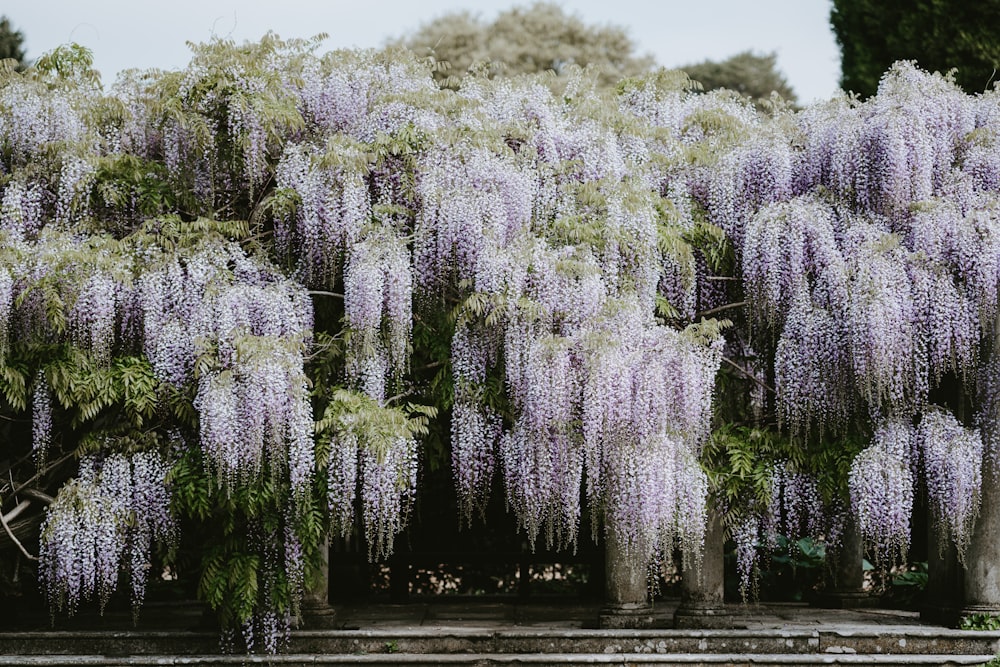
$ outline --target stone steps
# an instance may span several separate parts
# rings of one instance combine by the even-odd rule
[[[389,628],[358,630],[296,630],[282,655],[273,656],[219,655],[218,633],[207,631],[33,631],[0,633],[0,665],[233,665],[237,664],[398,665],[593,665],[804,665],[835,664],[908,665],[972,665],[987,662],[1000,651],[1000,633],[960,631],[933,627],[908,626],[900,627],[770,630],[681,630],[491,629],[444,627]]]
[[[53,630],[47,618],[18,615],[0,624],[0,667],[11,665],[196,665],[200,666],[247,665],[530,665],[534,667],[584,665],[978,665],[989,661],[1000,652],[1000,632],[973,632],[921,624],[917,613],[892,610],[823,610],[799,604],[776,604],[728,609],[736,629],[672,629],[673,608],[665,604],[657,608],[654,629],[596,629],[600,605],[483,603],[478,601],[439,602],[424,604],[362,604],[341,607],[309,628],[296,630],[280,655],[221,654],[218,631],[208,627],[203,607],[188,603],[153,609],[133,627],[128,615],[83,615],[61,620]]]
[[[0,665],[66,667],[78,665],[100,667],[171,665],[192,665],[204,667],[219,667],[237,665],[355,665],[370,667],[389,667],[395,665],[456,665],[482,667],[516,665],[529,665],[533,667],[570,667],[576,665],[598,665],[674,667],[679,666],[689,667],[725,665],[733,667],[840,665],[875,665],[886,667],[913,665],[981,665],[991,659],[991,655],[905,654],[891,655],[869,654],[640,654],[609,653],[599,654],[575,653],[517,654],[412,654],[405,653],[373,654],[286,654],[274,656],[215,655],[66,655],[0,656]]]

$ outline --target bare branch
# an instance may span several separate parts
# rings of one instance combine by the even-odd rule
[[[24,556],[30,560],[38,561],[38,557],[29,553],[10,528],[8,521],[14,519],[30,505],[30,501],[24,500],[13,509],[5,515],[0,512],[0,523],[7,535],[20,550]]]
[[[344,299],[344,294],[327,291],[317,290],[309,290],[308,294],[312,295],[323,296],[327,296]]]
[[[754,374],[748,371],[727,357],[723,356],[722,360],[747,378],[752,380],[760,386],[774,394],[776,394],[776,390],[772,387],[760,379]]]
[[[33,483],[52,470],[58,467],[67,461],[75,457],[74,453],[70,452],[53,463],[47,464],[34,475],[23,482],[17,487],[13,489],[12,494],[16,496],[29,487]]]
[[[32,488],[26,488],[21,491],[21,493],[29,498],[36,500],[46,505],[50,505],[54,502],[54,498],[39,490]]]
[[[415,390],[411,388],[401,393],[395,395],[386,399],[384,403],[388,404],[414,394]]]
[[[742,307],[747,305],[749,301],[741,301],[728,304],[696,313],[694,319],[705,317],[718,313],[733,309]]]

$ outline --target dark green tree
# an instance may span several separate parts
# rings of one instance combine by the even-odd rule
[[[997,79],[996,75],[1000,64],[1000,0],[984,0],[973,3],[957,0],[834,0],[831,15],[831,24],[841,51],[841,86],[866,98],[875,93],[882,74],[895,62],[901,60],[915,60],[921,68],[944,73],[956,68],[955,80],[967,93],[986,91]]]
[[[449,67],[436,75],[439,80],[464,73],[472,66],[482,62],[497,65],[495,72],[506,75],[552,71],[559,74],[566,65],[597,65],[601,71],[600,82],[611,86],[625,76],[634,76],[650,70],[655,63],[650,55],[636,55],[636,45],[623,28],[611,25],[602,26],[586,25],[577,15],[567,14],[558,4],[539,2],[529,7],[515,7],[501,13],[491,22],[484,21],[478,16],[466,11],[446,14],[423,25],[413,34],[393,41],[391,45],[407,47],[420,55],[432,55],[437,61],[449,63]]]
[[[27,64],[25,52],[23,48],[24,36],[19,30],[15,30],[9,20],[6,16],[0,16],[0,60],[11,59],[18,61],[18,69],[23,69]]]
[[[796,102],[796,95],[784,76],[777,68],[777,54],[773,52],[766,54],[758,54],[751,51],[744,51],[721,61],[706,60],[702,62],[680,67],[693,80],[700,83],[705,91],[723,88],[735,91],[754,100],[767,99],[774,91],[787,101],[792,103]]]

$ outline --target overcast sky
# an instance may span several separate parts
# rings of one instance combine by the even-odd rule
[[[283,38],[310,37],[323,31],[329,35],[324,47],[379,47],[388,39],[414,31],[423,23],[451,10],[469,9],[488,20],[512,5],[528,5],[531,1],[379,0],[250,0],[172,0],[154,3],[143,0],[33,0],[10,4],[1,10],[24,35],[29,59],[64,43],[74,41],[91,49],[105,85],[112,83],[118,72],[129,67],[173,69],[184,67],[190,58],[186,41],[203,42],[215,35],[241,41],[256,40],[270,29]],[[622,25],[637,44],[639,53],[651,53],[662,66],[673,67],[709,59],[720,60],[742,51],[777,52],[779,66],[803,103],[830,97],[838,87],[839,55],[828,21],[831,0],[567,0],[558,4],[588,23]]]

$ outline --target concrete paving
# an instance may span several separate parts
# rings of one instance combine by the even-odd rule
[[[395,604],[368,601],[333,605],[337,613],[336,626],[343,629],[420,627],[500,629],[518,627],[571,628],[596,628],[601,609],[600,603],[548,601],[515,602],[501,601],[453,600],[438,598],[434,600]],[[855,609],[823,609],[800,603],[770,603],[766,604],[727,605],[736,629],[816,629],[821,627],[846,631],[877,627],[897,627],[912,630],[919,628],[945,630],[941,627],[923,624],[917,612],[877,608]],[[658,627],[671,629],[678,601],[668,599],[654,604],[653,615],[659,620]]]

